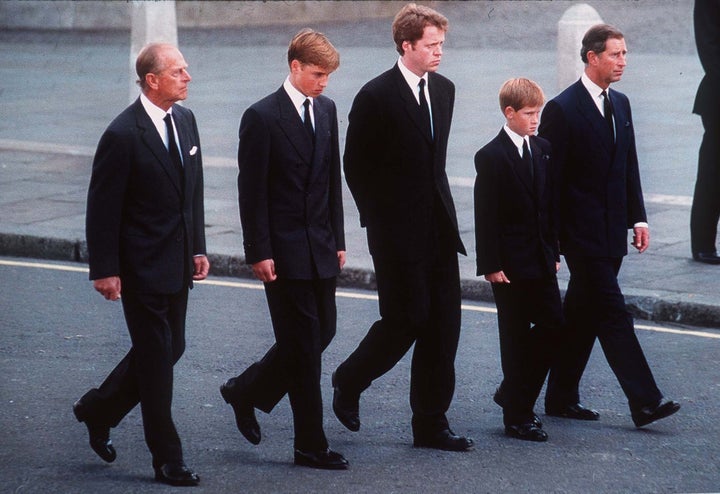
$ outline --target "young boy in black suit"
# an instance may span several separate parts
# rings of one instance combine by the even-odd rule
[[[559,258],[555,177],[551,165],[551,147],[549,142],[535,135],[544,98],[543,90],[534,82],[523,77],[506,81],[500,89],[499,102],[507,122],[497,136],[475,154],[475,165],[477,173],[474,191],[477,273],[491,283],[498,313],[498,323],[503,381],[493,399],[502,407],[506,435],[523,440],[546,441],[548,437],[534,411],[534,405],[549,369],[549,359],[555,337],[562,322],[562,308],[556,273],[559,268]]]

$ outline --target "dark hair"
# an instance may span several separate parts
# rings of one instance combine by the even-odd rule
[[[405,54],[402,45],[404,41],[408,41],[413,44],[423,37],[425,27],[431,25],[436,27],[440,30],[446,32],[448,29],[448,19],[438,12],[428,7],[410,3],[403,7],[397,14],[394,19],[392,26],[393,39],[396,45],[396,49],[401,56]]]
[[[616,28],[607,24],[599,24],[591,27],[585,34],[582,41],[582,47],[580,53],[581,59],[584,63],[588,63],[587,53],[591,51],[597,54],[604,52],[606,48],[606,43],[608,39],[623,39],[624,35]]]
[[[305,28],[296,34],[289,44],[287,57],[289,65],[293,60],[297,60],[303,64],[311,64],[332,71],[336,70],[340,63],[340,56],[338,52],[325,35],[321,33],[308,28]]]

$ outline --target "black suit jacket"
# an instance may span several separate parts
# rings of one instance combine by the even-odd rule
[[[481,275],[504,271],[508,279],[536,279],[556,275],[555,264],[559,259],[554,179],[550,165],[551,148],[549,142],[539,137],[530,136],[530,148],[533,160],[534,181],[520,168],[525,166],[515,145],[504,129],[495,138],[477,152],[475,156],[475,166],[477,173],[474,191],[477,274]]]
[[[616,133],[615,146],[606,122],[580,79],[545,105],[538,134],[550,141],[553,151],[553,159],[560,172],[560,247],[563,254],[596,257],[621,257],[627,254],[627,232],[635,223],[647,221],[641,186],[630,105],[627,96],[612,89],[609,96],[613,105]]]
[[[340,273],[337,252],[345,250],[344,227],[336,106],[331,99],[321,96],[315,99],[313,109],[315,117],[315,147],[285,89],[282,86],[279,90],[256,103],[246,110],[241,120],[239,132],[238,162],[239,166],[238,185],[240,214],[243,232],[246,261],[250,264],[273,258],[277,276],[288,279],[330,278]]]
[[[100,139],[94,159],[87,203],[86,229],[91,280],[119,275],[124,287],[142,292],[168,294],[175,293],[192,284],[193,255],[206,254],[204,226],[203,175],[199,136],[195,119],[192,111],[175,104],[172,111],[179,137],[184,170],[182,174],[176,169],[158,132],[138,98],[110,124]]]
[[[720,113],[720,60],[720,0],[696,0],[694,8],[694,28],[696,44],[699,58],[704,70],[705,74],[698,88],[693,108],[693,112],[697,114],[717,117]]]
[[[457,251],[465,254],[465,249],[459,236],[455,209],[445,169],[448,139],[454,104],[454,85],[450,80],[436,73],[430,73],[428,85],[433,118],[434,139],[424,125],[418,103],[396,64],[394,67],[370,81],[356,95],[350,113],[344,156],[344,168],[347,182],[359,210],[361,225],[367,228],[369,251],[374,256],[408,259],[417,259],[425,256],[436,232],[437,225],[433,218],[440,218],[455,237]]]

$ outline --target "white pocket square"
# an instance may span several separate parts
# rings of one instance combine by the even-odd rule
[[[189,151],[189,155],[192,156],[194,156],[197,152],[198,149],[197,146],[193,146]]]

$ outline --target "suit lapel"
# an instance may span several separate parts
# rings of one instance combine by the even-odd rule
[[[609,155],[613,155],[614,146],[613,139],[609,132],[605,119],[598,109],[590,94],[580,80],[575,83],[575,90],[577,97],[577,106],[579,112],[592,128],[592,133],[597,136],[603,147],[605,148]]]
[[[313,154],[313,144],[311,138],[304,128],[303,123],[289,96],[282,86],[276,93],[278,105],[278,123],[283,132],[301,157],[309,166],[312,164]],[[318,120],[316,114],[316,121]]]
[[[179,193],[182,194],[183,189],[179,175],[161,138],[155,126],[140,102],[139,97],[135,103],[136,124],[140,131],[142,141],[155,157],[162,167]]]
[[[512,168],[512,172],[525,189],[530,195],[534,195],[533,186],[530,179],[529,173],[522,170],[522,168],[525,164],[520,156],[517,148],[508,134],[503,130],[501,130],[499,136],[507,162],[509,162]]]
[[[310,180],[312,182],[321,170],[325,152],[329,148],[328,143],[330,136],[328,109],[324,101],[320,98],[315,98],[313,105],[313,109],[315,120],[315,139],[314,150],[312,158],[312,166]]]
[[[194,141],[194,133],[192,132],[190,123],[183,113],[174,108],[173,114],[180,141],[180,151],[182,156],[184,171],[184,176],[185,182],[183,190],[191,190],[194,175],[195,159],[188,154],[195,145],[197,151],[197,145]]]
[[[429,143],[433,143],[432,135],[426,125],[420,107],[414,93],[403,76],[399,68],[396,63],[394,70],[395,82],[397,85],[399,94],[401,99],[401,103],[405,110],[408,114],[410,119]],[[433,97],[432,87],[427,88],[431,95],[431,106]]]
[[[544,190],[546,178],[547,170],[544,157],[540,148],[535,141],[535,136],[530,136],[530,147],[532,155],[534,183],[533,184],[535,196],[539,198]]]

